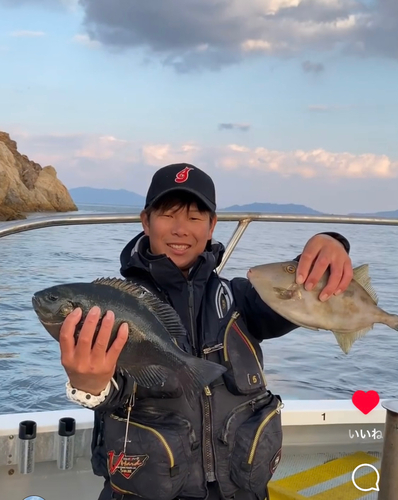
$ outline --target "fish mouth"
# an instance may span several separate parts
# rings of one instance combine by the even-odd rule
[[[41,300],[35,294],[32,298],[32,304],[35,311],[40,321],[45,327],[50,326],[61,326],[63,321],[61,321],[54,319],[52,312],[46,311]]]
[[[32,300],[32,304],[35,310],[36,312],[37,310],[38,309],[40,305],[40,301],[36,295],[33,295]]]
[[[46,327],[61,327],[63,323],[63,321],[59,322],[60,321],[51,321],[44,319],[43,319],[39,317],[40,322]]]

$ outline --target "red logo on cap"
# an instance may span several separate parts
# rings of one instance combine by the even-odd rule
[[[194,169],[190,167],[185,167],[185,168],[176,174],[175,182],[178,183],[183,183],[188,180],[189,172]]]

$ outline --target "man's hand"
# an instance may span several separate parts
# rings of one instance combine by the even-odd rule
[[[76,326],[80,320],[82,312],[80,307],[67,316],[62,326],[59,339],[61,354],[61,362],[69,378],[72,387],[97,396],[104,390],[114,374],[117,360],[128,338],[128,325],[124,322],[120,327],[117,336],[108,351],[107,350],[115,318],[113,311],[108,311],[103,319],[94,345],[92,346],[93,338],[100,316],[101,312],[99,307],[93,307],[89,312],[84,322],[76,346],[74,335]]]
[[[343,245],[333,237],[323,234],[319,234],[312,237],[305,246],[298,265],[296,275],[296,282],[300,284],[304,283],[305,290],[310,290],[314,288],[330,265],[330,276],[327,284],[321,292],[319,298],[322,301],[326,301],[332,294],[337,295],[345,290],[348,286],[353,276],[353,271],[351,261]]]

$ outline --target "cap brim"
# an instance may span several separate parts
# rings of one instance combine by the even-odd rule
[[[216,211],[216,205],[209,200],[202,194],[192,189],[184,187],[174,187],[164,191],[153,199],[149,203],[145,205],[145,209],[151,206],[167,194],[174,192],[185,192],[189,193],[193,195],[204,203],[208,209],[214,212]]]

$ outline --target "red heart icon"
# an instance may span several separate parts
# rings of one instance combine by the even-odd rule
[[[372,390],[365,393],[364,391],[358,390],[353,394],[352,401],[355,406],[363,413],[366,415],[375,408],[378,404],[380,400],[379,396],[377,392]]]

